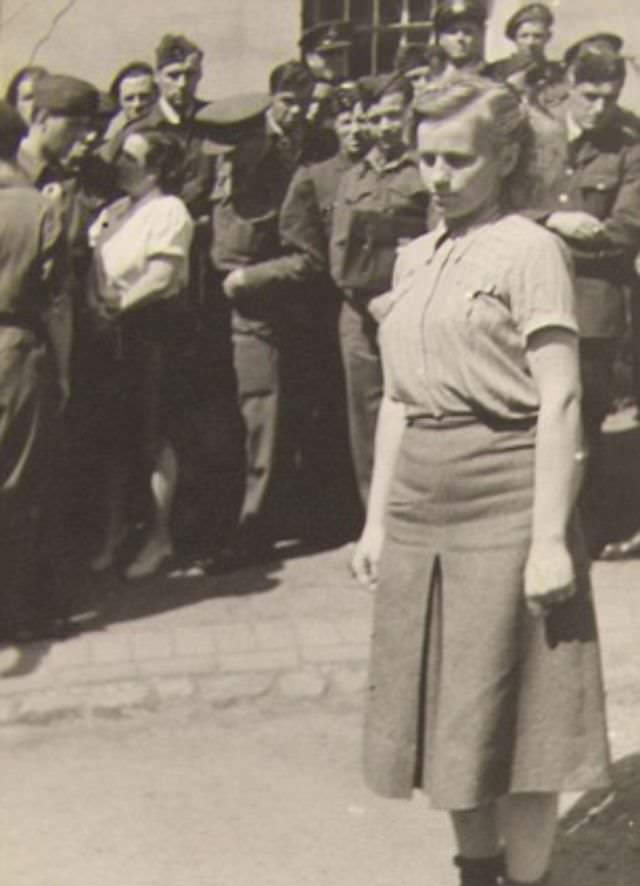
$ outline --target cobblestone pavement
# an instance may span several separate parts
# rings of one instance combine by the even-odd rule
[[[365,683],[373,597],[354,583],[347,570],[349,550],[345,547],[301,556],[294,551],[274,563],[229,574],[193,579],[157,579],[141,584],[127,584],[112,577],[98,580],[88,574],[81,583],[76,618],[80,633],[63,641],[0,649],[0,723],[40,722],[59,717],[138,707],[148,708],[186,700],[221,706],[274,693],[291,698],[317,699],[331,693],[352,694],[361,691]],[[622,753],[636,749],[625,746],[640,735],[640,668],[636,637],[640,618],[640,561],[595,565],[594,577],[610,706],[611,729]]]

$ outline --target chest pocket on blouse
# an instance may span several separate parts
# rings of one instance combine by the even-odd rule
[[[484,334],[488,336],[493,336],[497,330],[512,322],[510,309],[505,296],[501,293],[495,284],[488,284],[481,288],[470,288],[465,291],[463,297],[465,301],[465,315],[469,333],[473,336]]]

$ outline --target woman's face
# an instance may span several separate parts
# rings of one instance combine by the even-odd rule
[[[34,81],[32,77],[27,75],[22,79],[18,85],[16,96],[16,109],[19,114],[27,126],[31,124],[33,117],[34,89]]]
[[[157,175],[152,171],[148,170],[146,162],[149,146],[143,135],[138,133],[133,133],[126,138],[116,160],[117,180],[118,185],[131,197],[139,198],[144,196],[157,186]]]
[[[417,132],[417,148],[421,176],[426,187],[430,191],[435,206],[447,221],[458,222],[465,220],[472,221],[497,204],[505,175],[512,171],[517,153],[512,149],[497,149],[488,132],[488,127],[477,114],[463,112],[450,119],[439,121],[425,121],[419,124]]]

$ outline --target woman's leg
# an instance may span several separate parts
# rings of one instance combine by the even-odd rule
[[[151,477],[151,486],[154,508],[154,524],[153,535],[159,547],[172,552],[172,544],[170,530],[170,521],[177,484],[178,470],[178,465],[175,451],[170,444],[165,443],[160,450],[154,471]]]
[[[550,868],[552,850],[557,826],[558,808],[558,795],[554,793],[525,793],[511,795],[505,799],[502,820],[502,828],[505,842],[507,875],[514,884],[539,884]]]
[[[160,446],[150,481],[154,509],[153,522],[150,533],[141,551],[126,571],[126,577],[132,579],[145,577],[154,573],[164,561],[174,553],[170,530],[170,522],[178,475],[178,464],[175,451],[171,445],[165,442]]]
[[[503,860],[497,803],[493,803],[473,810],[451,812],[451,818],[458,850],[455,862],[460,870],[460,886],[497,886],[503,873]]]

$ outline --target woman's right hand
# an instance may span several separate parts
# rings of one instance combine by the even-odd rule
[[[380,556],[384,540],[384,527],[376,525],[365,527],[356,547],[351,560],[351,571],[359,583],[371,590],[375,590],[378,580],[378,571]]]

